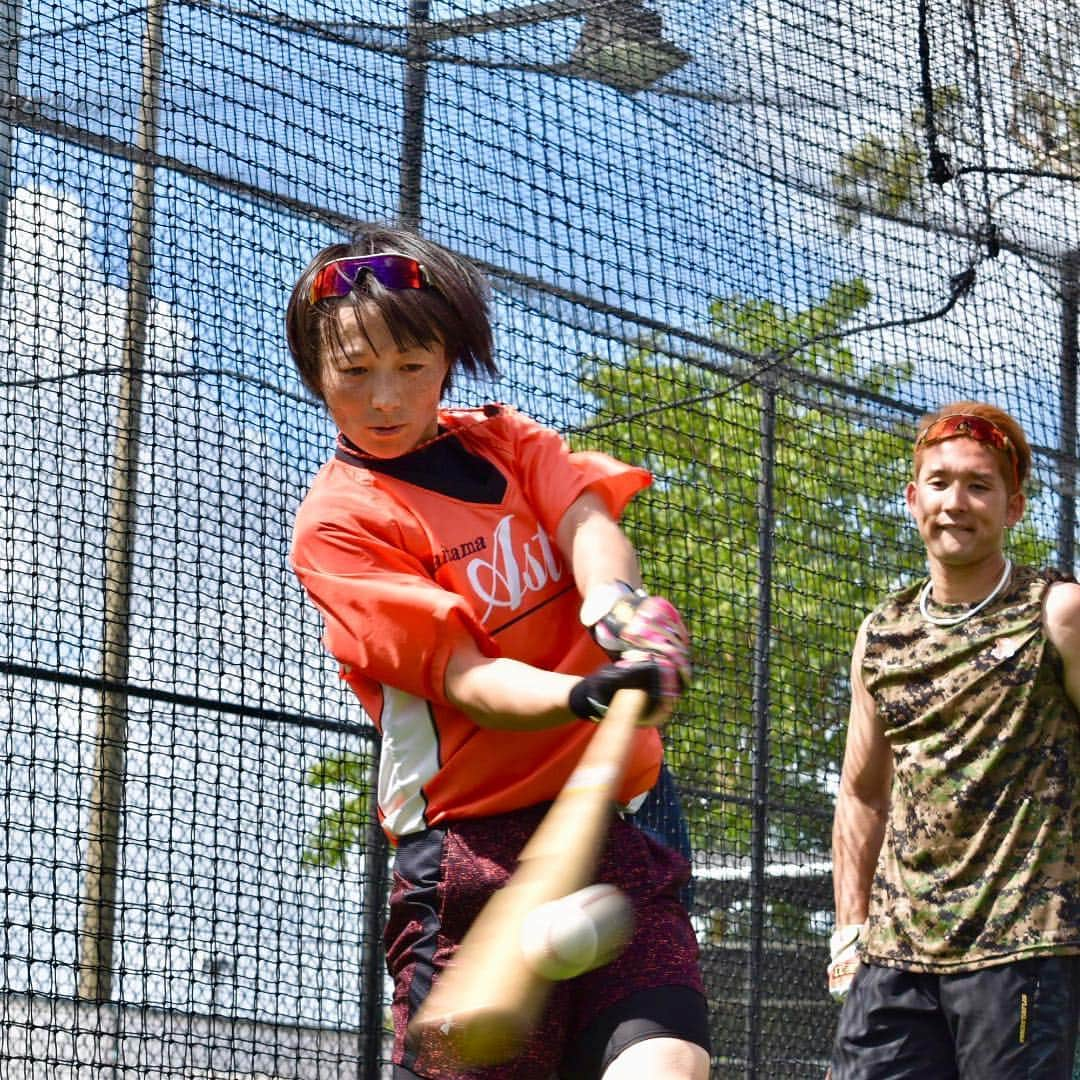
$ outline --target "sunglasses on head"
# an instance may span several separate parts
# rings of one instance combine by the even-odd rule
[[[382,253],[371,255],[339,258],[328,263],[315,274],[309,290],[309,302],[314,305],[325,299],[345,297],[354,289],[364,274],[370,274],[385,288],[396,290],[425,288],[429,285],[428,275],[423,265],[413,258],[397,253]]]
[[[976,414],[958,413],[945,415],[929,425],[916,441],[915,450],[918,451],[923,448],[956,437],[968,437],[981,444],[987,445],[1008,455],[1013,464],[1015,478],[1019,487],[1019,466],[1012,442],[1004,431],[990,420]]]

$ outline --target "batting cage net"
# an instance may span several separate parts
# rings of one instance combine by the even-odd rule
[[[1028,515],[1010,539],[1013,558],[1072,568],[1075,563],[1080,133],[1080,11],[1068,0],[549,0],[498,5],[497,0],[149,0],[8,0],[0,17],[0,332],[4,333],[0,683],[6,704],[0,838],[4,919],[0,1071],[6,1079],[175,1077],[342,1078],[388,1076],[388,993],[380,947],[389,853],[371,812],[379,740],[320,643],[321,624],[287,565],[293,515],[335,433],[294,372],[283,338],[283,310],[297,274],[316,250],[369,222],[404,223],[477,262],[493,283],[500,380],[454,386],[453,402],[508,401],[587,447],[647,466],[656,478],[625,519],[652,590],[673,597],[695,636],[695,681],[664,738],[685,816],[661,800],[654,825],[693,847],[692,912],[708,981],[716,1077],[822,1076],[837,1015],[824,981],[832,914],[829,837],[847,714],[849,654],[860,618],[884,593],[925,573],[923,552],[902,500],[916,418],[951,399],[991,399],[1021,419],[1036,451]]]

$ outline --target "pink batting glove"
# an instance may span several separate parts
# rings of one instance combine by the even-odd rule
[[[591,589],[582,604],[581,620],[599,646],[614,660],[629,653],[657,654],[664,657],[677,669],[683,688],[689,686],[692,674],[689,633],[677,609],[666,598],[650,595],[643,589],[635,589],[623,582],[611,582]]]

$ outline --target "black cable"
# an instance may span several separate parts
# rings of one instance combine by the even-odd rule
[[[973,286],[976,278],[976,268],[974,263],[950,279],[950,296],[942,307],[927,314],[871,324],[865,324],[845,330],[828,332],[810,337],[782,351],[724,387],[651,406],[637,411],[571,428],[574,433],[584,433],[635,420],[667,410],[722,397],[744,385],[755,382],[765,373],[803,350],[826,341],[839,341],[858,334],[918,325],[938,319],[946,315]]]
[[[942,186],[954,177],[948,159],[939,147],[936,119],[936,106],[930,67],[930,45],[928,27],[928,0],[919,0],[918,12],[919,22],[918,29],[920,72],[929,165],[928,177],[933,183]]]

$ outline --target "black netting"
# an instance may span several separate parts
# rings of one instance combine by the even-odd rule
[[[276,3],[15,0],[0,14],[0,325],[9,359],[3,375],[2,620],[4,960],[0,1068],[4,1077],[376,1077],[384,1072],[388,1012],[379,942],[387,853],[371,820],[372,730],[320,645],[320,624],[286,565],[293,512],[333,441],[328,419],[304,392],[283,344],[283,308],[296,275],[315,250],[368,221],[401,221],[479,262],[494,283],[500,381],[455,387],[455,401],[507,400],[587,446],[648,465],[657,479],[626,519],[652,587],[673,597],[695,632],[696,684],[668,733],[669,757],[685,803],[697,874],[692,900],[710,990],[717,1077],[821,1076],[836,1015],[823,983],[832,904],[828,841],[847,711],[847,660],[860,617],[883,592],[922,572],[922,551],[901,499],[914,420],[950,398],[990,398],[1018,416],[1036,447],[1029,514],[1011,541],[1017,557],[1075,565],[1080,133],[1080,14],[1068,0],[889,3],[669,0],[573,0],[504,6],[448,0]]]

